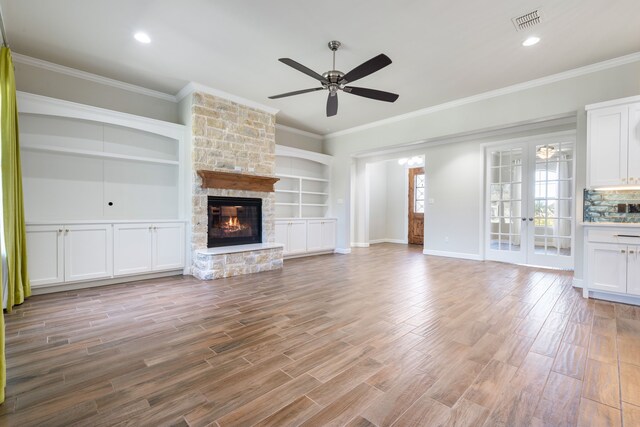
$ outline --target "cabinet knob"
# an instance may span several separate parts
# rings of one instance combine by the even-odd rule
[[[530,221],[533,221],[535,219],[531,217],[527,219]]]
[[[629,250],[629,254],[634,254],[634,251],[633,250]]]
[[[623,248],[621,251],[622,254],[626,253],[626,252]]]
[[[63,229],[58,229],[58,233],[62,233],[63,231]]]

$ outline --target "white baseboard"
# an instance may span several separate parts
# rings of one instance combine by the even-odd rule
[[[335,253],[340,254],[350,254],[351,252],[351,248],[336,248],[334,251]]]
[[[624,295],[619,294],[615,294],[604,292],[594,291],[592,290],[588,292],[589,297],[602,300],[610,301],[638,306],[640,303],[640,296]]]
[[[581,289],[583,288],[583,279],[576,278],[574,277],[572,281],[572,283],[573,287]]]
[[[445,257],[472,260],[481,261],[484,259],[478,254],[462,253],[443,251],[424,249],[422,254],[428,255]]]
[[[351,245],[351,247],[363,248],[367,248],[371,245],[368,243],[362,243],[352,242]]]
[[[385,243],[404,244],[408,244],[407,240],[399,239],[395,239],[383,238],[385,239],[380,239],[370,240],[369,244],[371,245],[374,244]]]
[[[88,288],[111,285],[130,282],[151,279],[180,275],[184,275],[182,269],[157,273],[144,274],[121,277],[99,280],[82,282],[64,283],[32,287],[32,295],[39,295]]]

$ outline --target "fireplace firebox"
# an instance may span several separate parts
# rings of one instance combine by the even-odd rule
[[[208,196],[208,247],[214,247],[258,243],[262,243],[262,199],[256,198],[222,197]]]

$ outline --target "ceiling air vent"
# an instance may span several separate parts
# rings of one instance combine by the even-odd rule
[[[520,16],[512,18],[513,25],[514,25],[517,31],[521,31],[533,27],[541,22],[541,14],[539,9],[535,10]]]

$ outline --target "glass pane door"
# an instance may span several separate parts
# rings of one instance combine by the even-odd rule
[[[529,213],[534,219],[533,224],[529,224],[529,232],[531,236],[529,252],[531,253],[529,263],[539,265],[562,268],[571,268],[573,247],[572,237],[573,199],[574,179],[573,175],[574,147],[573,141],[559,141],[550,143],[535,144],[530,155],[534,159],[531,163],[536,165],[533,174],[533,212]]]
[[[523,163],[524,145],[512,146],[487,150],[488,194],[489,205],[487,215],[488,239],[487,258],[495,260],[510,262],[524,262],[524,247],[522,228],[522,217],[524,196],[523,177]]]

